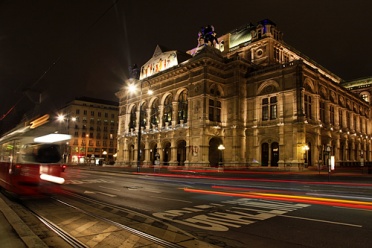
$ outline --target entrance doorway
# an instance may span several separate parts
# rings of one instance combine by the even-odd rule
[[[214,167],[218,167],[219,163],[219,162],[223,162],[222,151],[218,150],[218,146],[222,144],[223,144],[221,139],[219,138],[212,138],[209,143],[209,158],[210,166]],[[215,155],[219,154],[218,155],[218,156]]]
[[[186,141],[183,140],[179,142],[177,146],[177,158],[178,164],[179,166],[183,166],[186,164],[184,163],[186,159]]]
[[[171,144],[168,142],[164,144],[163,155],[163,164],[165,165],[169,165],[169,161],[171,156]]]

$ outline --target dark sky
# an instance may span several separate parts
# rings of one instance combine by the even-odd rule
[[[115,92],[119,91],[128,75],[128,66],[135,63],[140,66],[152,57],[157,44],[176,50],[186,51],[196,46],[197,34],[201,26],[212,24],[219,36],[250,22],[255,23],[266,18],[272,20],[284,34],[284,41],[309,57],[346,81],[358,78],[371,76],[372,60],[372,50],[371,13],[372,1],[368,0],[265,0],[230,0],[226,1],[194,0],[163,0],[159,1],[143,0],[0,0],[0,113],[3,129],[11,119],[22,116],[24,112],[34,110],[41,92],[41,104],[39,108],[46,111],[54,111],[76,97],[86,96],[116,101]],[[14,105],[14,109],[7,113]]]

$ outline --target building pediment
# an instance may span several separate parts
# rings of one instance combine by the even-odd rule
[[[152,58],[141,67],[140,78],[140,80],[154,75],[160,72],[168,69],[178,65],[191,57],[190,55],[182,53],[176,50],[169,50],[165,48],[158,45],[157,45]]]

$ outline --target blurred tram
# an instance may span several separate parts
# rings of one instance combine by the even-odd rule
[[[63,157],[61,149],[67,140],[70,140],[71,136],[66,134],[61,134],[56,131],[53,123],[49,123],[49,115],[45,115],[39,118],[14,129],[0,138],[0,187],[9,192],[19,195],[30,195],[42,193],[48,187],[64,183],[64,179],[61,175],[64,170]]]

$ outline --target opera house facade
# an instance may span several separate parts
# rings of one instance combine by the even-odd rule
[[[116,93],[119,103],[118,151],[116,165],[129,166],[136,166],[139,158],[141,166],[151,166],[156,164],[168,166],[205,167],[221,166],[235,167],[258,166],[296,168],[311,166],[321,167],[328,166],[331,156],[337,167],[343,163],[370,161],[371,139],[370,112],[369,95],[357,94],[342,86],[343,80],[283,41],[283,35],[274,22],[266,19],[254,24],[248,24],[219,37],[215,37],[214,28],[209,25],[199,32],[196,47],[186,52],[167,49],[157,46],[151,59],[138,70],[134,70],[132,78],[127,80],[122,90]],[[133,92],[133,86],[138,87]]]

